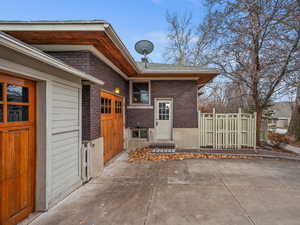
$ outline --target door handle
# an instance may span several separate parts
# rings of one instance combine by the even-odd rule
[[[158,126],[158,122],[156,120],[156,126]]]

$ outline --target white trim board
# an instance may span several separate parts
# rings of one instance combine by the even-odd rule
[[[129,77],[128,80],[133,81],[139,81],[139,80],[143,81],[148,80],[194,80],[196,81],[200,78],[194,77],[171,77],[171,74],[170,77]]]
[[[59,45],[48,44],[44,45],[32,45],[35,47],[43,51],[60,51],[58,52],[67,51],[88,51],[90,52],[102,61],[107,65],[112,68],[115,72],[119,73],[124,79],[128,80],[128,76],[124,73],[116,66],[106,57],[92,45]]]
[[[152,109],[155,108],[151,105],[129,105],[128,104],[127,109]]]

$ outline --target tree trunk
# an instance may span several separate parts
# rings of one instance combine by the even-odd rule
[[[261,134],[262,118],[262,111],[261,109],[257,107],[256,110],[257,110],[256,121],[256,142],[257,146],[260,146],[261,144],[260,137],[261,139]]]
[[[297,92],[295,101],[295,105],[294,105],[292,114],[291,119],[288,130],[288,134],[298,139],[300,139],[300,82],[297,87]]]

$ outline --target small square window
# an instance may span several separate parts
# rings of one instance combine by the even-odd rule
[[[148,128],[132,128],[131,131],[131,136],[132,138],[136,138],[147,139],[148,137]]]
[[[8,122],[26,121],[30,120],[29,119],[29,113],[28,106],[10,105],[8,107]]]
[[[140,138],[148,138],[148,129],[140,129]]]
[[[139,129],[132,129],[132,138],[139,138]]]
[[[25,87],[14,85],[9,84],[8,86],[7,84],[7,101],[10,102],[23,102],[27,103],[28,101],[28,89],[29,88]]]

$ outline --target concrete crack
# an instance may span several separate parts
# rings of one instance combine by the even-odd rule
[[[228,192],[230,193],[233,198],[237,203],[243,212],[243,213],[251,224],[254,225],[256,225],[255,221],[254,221],[248,213],[246,209],[244,208],[242,204],[236,196],[229,187],[224,181],[222,177],[223,176],[220,176],[221,180],[222,183]],[[216,172],[220,174],[221,175],[223,174],[219,171]]]
[[[154,185],[151,192],[151,196],[147,205],[146,210],[146,215],[143,225],[147,225],[149,218],[149,214],[152,203],[154,198],[155,191],[155,187]]]

